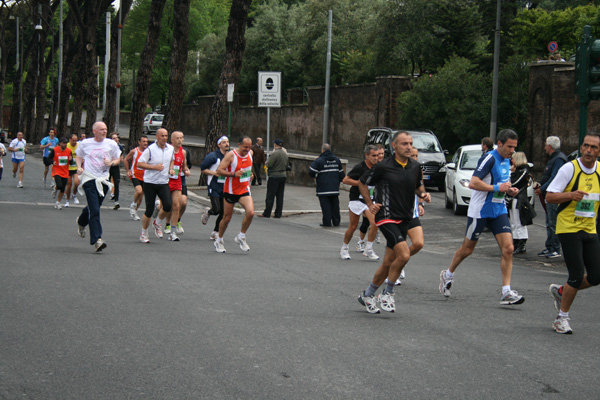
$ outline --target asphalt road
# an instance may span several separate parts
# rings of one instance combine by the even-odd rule
[[[515,263],[512,286],[527,298],[523,306],[500,306],[499,252],[490,234],[484,235],[475,253],[458,269],[451,299],[444,298],[438,291],[439,271],[447,266],[464,233],[464,217],[454,216],[444,209],[439,192],[423,220],[426,247],[409,262],[405,283],[396,291],[397,313],[369,315],[355,298],[366,287],[378,264],[355,252],[351,261],[339,260],[339,249],[344,228],[318,228],[319,214],[299,214],[276,220],[255,219],[248,233],[249,253],[242,252],[233,241],[242,217],[236,214],[225,236],[226,254],[217,254],[208,238],[212,227],[200,224],[201,204],[190,204],[181,241],[175,243],[153,237],[147,246],[138,241],[140,223],[129,220],[127,210],[102,209],[103,236],[109,248],[95,255],[87,239],[78,238],[74,221],[81,207],[55,210],[47,188],[42,188],[37,172],[26,176],[25,189],[17,189],[6,166],[0,188],[0,399],[353,399],[377,397],[419,399],[598,399],[599,319],[595,306],[600,300],[600,291],[592,289],[579,294],[571,313],[574,335],[557,335],[551,328],[555,313],[547,288],[566,279],[563,265],[522,258]],[[126,185],[121,196],[129,200],[131,192]],[[375,251],[383,254],[383,243]]]

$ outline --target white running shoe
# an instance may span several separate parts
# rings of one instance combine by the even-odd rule
[[[55,204],[54,208],[60,210],[62,210],[62,205],[57,201]]]
[[[393,293],[385,294],[381,293],[377,298],[380,304],[381,308],[382,309],[387,312],[395,312],[395,300],[394,295]]]
[[[57,192],[55,188],[54,188],[51,193],[51,197],[53,198],[56,197],[56,192]]]
[[[551,284],[549,287],[549,291],[554,301],[554,306],[557,312],[560,312],[562,300],[562,295],[560,292],[560,290],[562,286],[557,284]]]
[[[140,242],[145,243],[150,243],[149,238],[147,234],[141,233],[140,238]]]
[[[406,277],[405,271],[404,268],[401,272],[399,279],[405,279]]]
[[[211,208],[207,207],[204,210],[203,215],[202,213],[201,221],[203,225],[206,225],[209,219],[210,215],[209,213],[210,209]]]
[[[157,222],[155,218],[152,223],[156,237],[163,239],[163,233],[162,226],[158,223]]]
[[[23,185],[21,181],[19,181],[17,185],[17,188],[23,188]]]
[[[210,236],[210,239],[215,240],[218,238],[218,233],[217,231],[213,231]]]
[[[365,306],[368,313],[375,314],[380,313],[380,309],[377,306],[377,300],[375,296],[366,296],[364,290],[358,297],[358,301],[361,305]]]
[[[107,247],[107,244],[103,242],[103,241],[100,237],[96,242],[94,246],[95,246],[95,252],[99,252],[103,250],[103,249]]]
[[[378,231],[376,235],[375,243],[376,242],[378,244],[382,243],[381,242],[381,235],[379,231]]]
[[[375,254],[374,250],[367,250],[365,249],[363,253],[363,255],[367,257],[371,260],[379,260],[380,257],[379,256]]]
[[[76,222],[78,230],[78,234],[81,238],[85,238],[85,227],[80,225],[79,226],[78,218],[77,216],[76,221]]]
[[[152,214],[152,218],[154,218],[154,219],[158,216],[160,204],[160,200],[156,199],[155,202],[154,210]]]
[[[246,241],[246,237],[240,237],[239,235],[234,238],[234,240],[237,244],[238,243],[242,251],[249,251],[250,249]]]
[[[356,252],[364,252],[365,248],[365,244],[364,240],[359,240],[357,243],[356,248]]]
[[[349,253],[349,249],[345,248],[342,248],[340,251],[340,255],[341,259],[346,260],[350,260],[351,258],[350,254]]]
[[[398,278],[395,283],[394,285],[399,286],[402,284],[401,280],[402,279]],[[387,277],[384,282],[387,285],[389,281]]]
[[[553,324],[553,328],[557,333],[564,334],[572,334],[573,332],[570,326],[569,319],[568,317],[562,317],[558,316],[555,320]]]
[[[170,224],[166,224],[165,228],[163,232],[167,234],[170,234],[172,232],[172,228]]]
[[[500,304],[505,305],[514,305],[523,303],[525,300],[523,296],[519,295],[517,291],[513,290],[509,290],[506,294],[502,295],[501,299]]]
[[[132,203],[129,208],[130,216],[133,220],[136,220],[136,218],[135,218],[137,214],[136,205],[135,203]]]
[[[66,201],[64,205],[65,208],[69,208],[70,206],[70,205],[69,201]]]
[[[180,240],[177,236],[175,232],[172,231],[169,235],[168,240],[171,241],[180,241]]]
[[[446,297],[450,297],[451,294],[450,289],[453,283],[453,279],[451,277],[450,279],[446,278],[446,271],[448,270],[442,270],[440,274],[440,280],[439,289],[440,293],[444,295]]]
[[[73,195],[73,202],[74,204],[78,204],[80,203],[79,200],[78,200],[76,195]]]
[[[216,252],[221,253],[225,253],[226,251],[223,241],[215,240],[214,242],[214,246],[216,250]]]
[[[182,225],[179,221],[175,227],[175,232],[178,234],[184,234],[184,230]]]

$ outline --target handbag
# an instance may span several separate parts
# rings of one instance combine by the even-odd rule
[[[519,211],[520,220],[522,225],[525,226],[531,225],[533,223],[533,219],[537,216],[537,214],[530,202],[528,200],[526,196],[524,196],[523,200],[520,202]]]

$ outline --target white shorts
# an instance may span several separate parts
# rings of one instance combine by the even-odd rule
[[[356,200],[354,201],[350,201],[348,207],[351,212],[359,216],[360,216],[366,211],[369,209],[367,205],[360,201]]]

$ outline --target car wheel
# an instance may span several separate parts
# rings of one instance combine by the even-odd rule
[[[458,205],[457,196],[456,197],[456,192],[454,189],[453,194],[453,211],[454,215],[464,215],[466,210],[467,209],[463,206]]]
[[[453,205],[449,197],[448,198],[447,188],[444,189],[445,207],[447,209],[452,209],[453,207]]]

